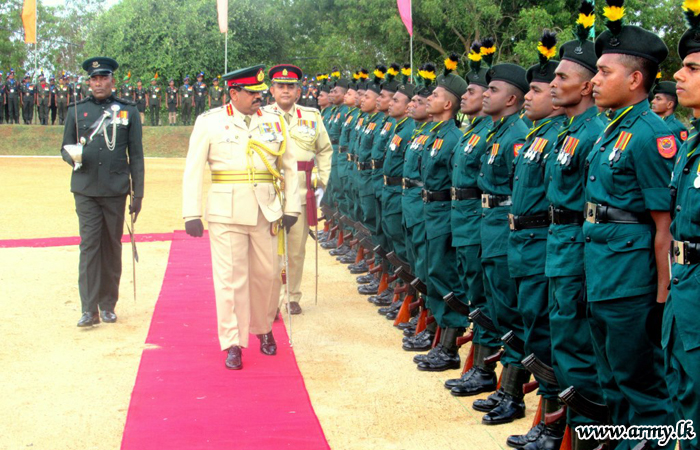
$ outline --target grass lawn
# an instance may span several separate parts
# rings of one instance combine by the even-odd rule
[[[0,129],[0,155],[25,155],[30,156],[60,155],[63,132],[63,126],[15,125],[1,124]],[[192,127],[179,126],[175,127],[163,126],[157,127],[143,126],[143,142],[145,156],[154,157],[186,157]]]

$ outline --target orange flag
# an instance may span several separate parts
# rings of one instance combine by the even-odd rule
[[[25,43],[32,43],[36,44],[36,30],[37,32],[36,24],[36,0],[24,0],[23,10],[21,15],[25,32]]]

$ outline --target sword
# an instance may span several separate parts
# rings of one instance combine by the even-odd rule
[[[315,305],[319,304],[318,303],[318,288],[319,270],[318,251],[319,247],[318,238],[318,222],[315,227],[315,233],[316,237],[315,242]]]
[[[136,283],[136,264],[139,260],[135,239],[135,214],[130,212],[130,226],[127,222],[127,227],[130,237],[131,246],[132,250],[132,270],[133,288],[133,292],[134,302],[136,303],[137,294]],[[132,184],[130,179],[130,199],[129,204],[130,210],[132,210],[134,194]]]
[[[289,329],[289,341],[290,347],[293,347],[292,332],[292,318],[290,309],[289,305],[290,299],[290,294],[288,281],[289,273],[288,248],[288,234],[286,228],[282,225],[284,240],[284,261],[285,273],[286,275],[284,279],[285,289],[285,299],[286,307],[288,315]]]

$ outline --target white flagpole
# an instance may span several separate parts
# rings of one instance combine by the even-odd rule
[[[228,31],[226,31],[225,36],[225,69],[224,73],[228,73],[227,67],[228,57],[227,45],[228,41]]]
[[[413,29],[410,31],[412,31],[410,35],[410,60],[411,72],[411,76],[410,78],[412,84],[413,82],[413,71],[414,73],[413,66]],[[412,0],[409,3],[409,8],[412,26],[413,26],[412,17]]]

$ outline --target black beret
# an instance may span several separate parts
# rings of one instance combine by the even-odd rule
[[[559,56],[561,60],[568,60],[576,63],[595,73],[597,72],[597,68],[596,64],[598,58],[595,49],[595,45],[593,42],[589,41],[582,42],[578,40],[574,40],[567,42],[560,47]]]
[[[442,87],[454,95],[459,99],[462,97],[467,90],[468,84],[463,78],[456,74],[451,72],[444,75],[440,75],[437,80],[437,86]]]
[[[486,77],[487,83],[494,81],[503,81],[516,87],[524,93],[529,92],[529,84],[526,77],[526,70],[518,65],[510,63],[502,63],[494,66],[488,70]]]
[[[595,42],[595,51],[597,56],[610,53],[623,54],[639,57],[649,60],[658,65],[662,63],[667,57],[669,52],[667,47],[663,40],[654,33],[637,26],[631,25],[621,26],[621,31],[615,36],[610,30],[606,30],[599,35]]]
[[[653,94],[665,94],[673,97],[677,100],[676,83],[671,81],[661,81],[653,90]]]

